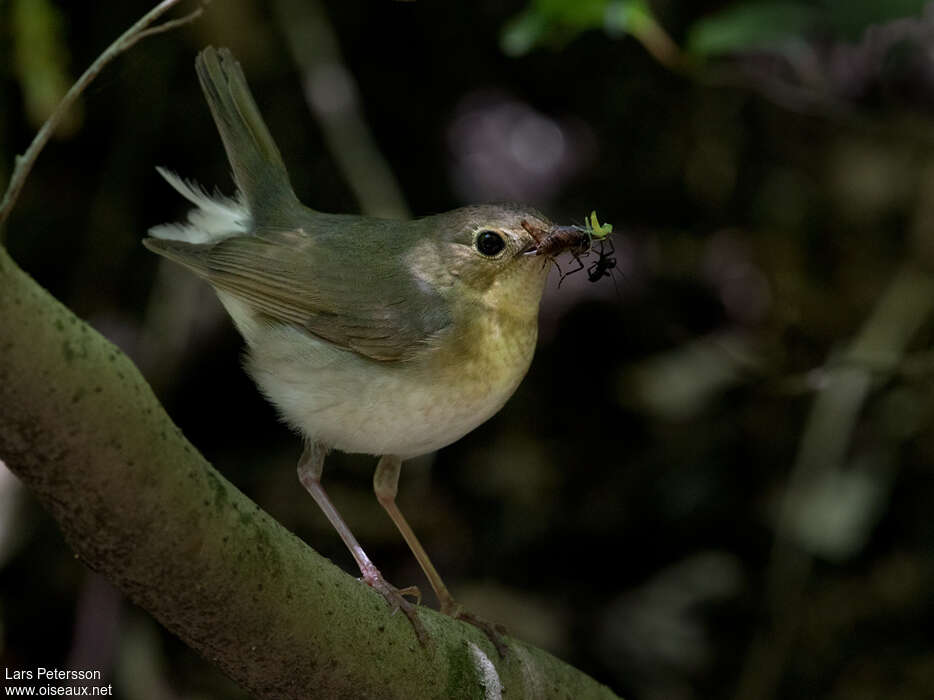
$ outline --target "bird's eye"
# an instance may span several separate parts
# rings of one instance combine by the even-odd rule
[[[505,242],[502,236],[498,233],[488,230],[484,230],[479,233],[475,240],[475,248],[483,255],[489,257],[493,257],[499,254],[505,247]]]

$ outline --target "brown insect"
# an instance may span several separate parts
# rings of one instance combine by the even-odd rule
[[[570,251],[575,257],[590,250],[591,237],[587,230],[576,226],[554,226],[547,230],[535,226],[524,220],[520,223],[526,231],[532,236],[536,243],[535,247],[524,254],[529,255],[540,255],[552,257],[557,254],[566,250]]]
[[[522,221],[521,225],[535,239],[535,247],[528,250],[524,255],[533,255],[546,256],[558,270],[560,275],[558,284],[559,288],[567,276],[584,269],[584,264],[579,257],[589,252],[592,242],[592,237],[586,228],[575,226],[554,226],[547,230],[532,225],[526,221]],[[554,257],[564,251],[569,251],[577,266],[566,271],[562,269]]]

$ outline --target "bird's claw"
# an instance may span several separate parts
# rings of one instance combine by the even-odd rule
[[[427,645],[429,638],[427,631],[418,616],[416,607],[420,603],[421,597],[420,589],[416,586],[410,586],[400,589],[388,583],[378,572],[376,575],[363,577],[364,582],[381,594],[393,610],[392,615],[401,610],[408,619],[413,628],[420,643],[423,647]],[[414,597],[415,603],[408,600],[406,596]]]
[[[444,602],[441,607],[441,612],[455,619],[461,620],[478,628],[485,634],[496,649],[501,658],[505,658],[508,647],[505,638],[507,631],[503,625],[496,623],[492,623],[464,609],[459,603],[451,600]]]

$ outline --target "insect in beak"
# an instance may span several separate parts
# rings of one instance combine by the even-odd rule
[[[528,256],[544,256],[556,266],[561,274],[559,286],[567,276],[585,268],[580,256],[586,256],[592,249],[595,241],[599,244],[599,259],[587,269],[589,281],[595,282],[605,276],[612,276],[612,270],[616,268],[617,261],[614,255],[615,249],[608,236],[613,232],[613,226],[606,222],[600,224],[594,211],[585,221],[584,226],[558,226],[554,225],[547,229],[522,220],[521,225],[533,239],[520,254]],[[568,271],[562,271],[555,258],[563,252],[569,252],[578,266]]]
[[[586,229],[576,226],[553,226],[548,229],[534,226],[527,221],[523,221],[520,223],[533,239],[523,254],[532,255],[554,257],[565,251],[570,251],[575,254],[586,252],[590,246],[591,236]]]

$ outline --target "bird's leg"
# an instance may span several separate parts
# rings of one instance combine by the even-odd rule
[[[382,595],[393,608],[402,610],[412,625],[420,642],[424,644],[427,639],[427,633],[419,619],[414,605],[403,596],[411,595],[416,598],[416,605],[420,601],[421,593],[417,587],[411,586],[400,590],[388,583],[366,554],[327,495],[321,483],[324,462],[328,448],[319,442],[306,441],[297,469],[300,482],[314,499],[350,551],[360,569],[363,580]]]
[[[401,461],[398,457],[386,455],[380,458],[374,476],[374,491],[377,499],[393,521],[407,543],[429,581],[439,601],[443,613],[450,615],[456,604],[426,552],[395,502],[401,468]]]
[[[374,474],[374,491],[378,501],[386,511],[402,535],[429,581],[438,599],[441,612],[454,618],[463,620],[479,628],[486,634],[497,649],[501,656],[505,656],[506,646],[502,636],[504,627],[490,623],[464,610],[462,606],[454,600],[420,542],[395,502],[402,462],[400,458],[392,455],[385,455],[380,458]]]

